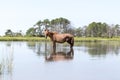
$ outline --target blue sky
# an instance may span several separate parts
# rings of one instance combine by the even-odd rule
[[[97,22],[105,22],[109,24],[120,24],[120,0],[0,0],[0,35],[4,35],[4,34],[7,29],[11,29],[12,31],[16,32],[20,30],[21,30],[25,33],[26,30],[34,25],[37,21],[41,20],[46,19],[46,18],[51,20],[52,19],[62,17],[66,18],[71,21],[73,26],[76,27],[81,27],[90,23],[94,21]]]

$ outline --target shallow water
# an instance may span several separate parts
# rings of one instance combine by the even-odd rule
[[[67,44],[57,44],[57,48],[56,53],[53,53],[52,47],[52,43],[48,42],[44,43],[46,42],[0,42],[0,63],[2,67],[0,76],[0,80],[120,80],[120,75],[119,77],[120,71],[120,43],[111,41],[112,42],[105,41],[103,42],[76,42],[75,45],[72,50],[69,49],[69,45]]]

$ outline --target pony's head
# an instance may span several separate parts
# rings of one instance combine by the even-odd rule
[[[51,39],[54,34],[58,34],[58,33],[54,31],[52,32],[47,29],[45,29],[44,33],[46,40],[48,35]]]
[[[44,32],[45,36],[46,40],[49,33],[49,30],[47,29],[46,28]]]

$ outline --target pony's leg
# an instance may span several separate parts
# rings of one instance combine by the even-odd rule
[[[70,43],[70,47],[72,50],[73,46],[73,43]]]
[[[74,38],[72,37],[70,41],[71,41],[71,49],[74,45]]]
[[[70,48],[74,47],[73,46],[70,39],[69,41],[68,39],[67,43],[70,44]]]
[[[53,54],[56,54],[56,49],[53,48]]]
[[[72,38],[70,39],[66,42],[70,44],[70,48],[72,49],[74,44],[74,38]]]
[[[56,50],[56,44],[57,43],[53,42],[53,47],[54,53]]]
[[[70,54],[68,55],[72,56],[74,55],[74,51],[72,47],[69,52],[66,54]]]

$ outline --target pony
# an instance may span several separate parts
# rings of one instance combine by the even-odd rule
[[[45,29],[44,33],[47,40],[47,36],[50,38],[53,43],[53,49],[57,50],[56,49],[56,43],[61,43],[68,42],[66,43],[70,44],[70,48],[73,48],[74,44],[74,36],[71,34],[66,33],[62,34],[60,34],[56,32],[49,31],[48,29]]]

